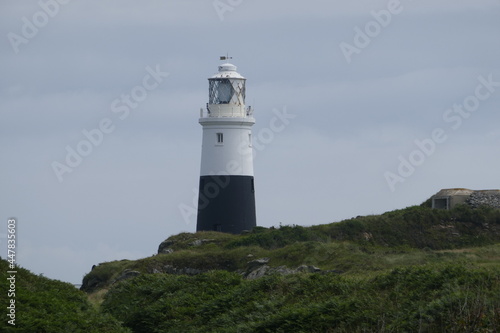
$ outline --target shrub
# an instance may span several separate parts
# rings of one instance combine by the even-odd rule
[[[123,283],[111,290],[103,304],[105,311],[124,321],[135,332],[336,332],[418,332],[478,332],[497,327],[500,322],[499,314],[500,270],[483,269],[463,264],[442,264],[399,268],[372,278],[345,277],[332,274],[299,274],[284,276],[268,276],[255,280],[244,280],[237,274],[225,272],[212,272],[195,277],[156,275],[143,276]]]
[[[115,333],[125,333],[131,331],[122,327],[118,321],[108,314],[101,314],[89,303],[85,294],[70,284],[35,275],[27,270],[18,267],[16,277],[16,304],[17,308],[16,325],[11,327],[4,318],[0,324],[0,332],[33,332],[56,333],[64,332],[85,333],[89,332],[94,333],[106,332]],[[7,293],[1,292],[0,297],[0,304],[8,304]],[[3,277],[0,282],[1,291],[8,290],[7,280]],[[0,270],[4,272],[8,271],[8,263],[0,259]]]

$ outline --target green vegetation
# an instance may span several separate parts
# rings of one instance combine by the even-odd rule
[[[492,329],[500,327],[500,271],[483,269],[471,266],[459,265],[427,265],[396,269],[372,278],[361,278],[345,277],[332,274],[299,274],[284,276],[268,276],[255,280],[244,280],[240,275],[223,271],[215,271],[193,277],[166,275],[144,275],[116,286],[108,293],[102,306],[104,311],[113,315],[138,333],[175,332],[369,332],[496,332]]]
[[[16,268],[15,299],[16,310],[15,327],[7,323],[6,308],[10,300],[7,294],[9,287],[7,278],[8,264],[6,260],[0,260],[1,277],[0,282],[0,302],[3,310],[0,326],[0,332],[53,333],[69,332],[74,333],[100,333],[104,332],[117,333],[125,333],[131,331],[122,327],[119,322],[110,315],[101,313],[88,302],[86,294],[78,290],[70,284],[35,275],[20,267]]]
[[[396,267],[434,262],[448,262],[462,258],[474,262],[475,259],[488,261],[484,254],[478,253],[471,257],[464,253],[449,252],[446,255],[435,251],[472,248],[500,243],[500,210],[483,207],[474,209],[464,205],[450,211],[429,209],[423,205],[390,212],[376,216],[359,217],[335,223],[310,227],[294,226],[282,226],[278,228],[269,228],[257,227],[251,233],[238,236],[212,232],[184,233],[171,237],[173,254],[159,255],[135,261],[120,261],[101,264],[86,275],[83,282],[85,290],[90,292],[100,288],[105,288],[114,282],[125,269],[147,273],[162,272],[166,265],[178,268],[187,267],[204,271],[214,270],[245,271],[250,258],[268,257],[270,266],[281,266],[296,267],[303,264],[316,266],[324,270],[339,270],[346,274],[364,274],[392,269]],[[191,245],[196,241],[204,239],[208,241],[198,246]]]
[[[300,241],[349,241],[361,244],[395,247],[406,246],[416,248],[445,249],[469,246],[480,246],[486,244],[493,244],[500,241],[500,229],[489,229],[490,224],[494,226],[500,225],[500,210],[486,207],[473,209],[466,205],[462,205],[450,211],[446,210],[435,210],[422,206],[416,206],[375,216],[358,217],[338,223],[315,226],[308,228],[297,226],[284,226],[278,229],[260,230],[252,234],[238,238],[228,244],[228,247],[232,247],[256,245],[269,249],[277,248]]]
[[[167,245],[173,252],[133,261],[124,260],[100,264],[86,275],[83,282],[87,296],[70,285],[35,275],[18,268],[16,303],[19,310],[15,329],[2,322],[0,332],[177,332],[458,332],[500,332],[500,211],[484,207],[473,209],[464,205],[449,211],[429,209],[428,202],[421,205],[374,216],[357,217],[337,223],[309,227],[283,226],[276,228],[258,227],[245,235],[231,235],[214,232],[184,233],[170,237]],[[317,266],[321,271],[316,273],[270,274],[253,280],[245,279],[244,275],[259,266],[248,262],[264,257],[269,259],[267,266],[295,268],[301,265]],[[7,304],[6,293],[0,295],[1,303]],[[7,272],[7,264],[2,260],[0,270]],[[0,283],[3,291],[8,281],[3,277]]]
[[[277,228],[255,228],[251,233],[238,236],[209,232],[193,234],[185,233],[169,238],[173,253],[138,260],[101,264],[85,277],[109,285],[126,268],[144,273],[133,279],[114,283],[104,298],[101,309],[137,332],[497,332],[500,320],[500,211],[483,207],[475,210],[463,205],[451,211],[432,210],[424,204],[375,216],[358,217],[338,223],[310,227],[284,226]],[[292,268],[303,264],[318,266],[323,272],[286,275],[270,275],[254,280],[245,280],[241,274],[248,271],[248,261],[264,257],[270,258],[268,265],[275,267],[285,265]],[[186,267],[203,270],[207,273],[193,276],[151,273],[159,271],[166,265],[179,268]],[[112,265],[120,265],[119,269],[110,275]],[[105,279],[111,275],[111,281]]]

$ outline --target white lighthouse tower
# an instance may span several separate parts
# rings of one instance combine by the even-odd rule
[[[245,230],[250,230],[256,226],[252,140],[251,128],[255,122],[253,116],[252,107],[245,107],[245,78],[238,73],[236,66],[229,63],[224,63],[218,67],[218,73],[209,78],[209,101],[205,110],[201,109],[199,122],[203,128],[202,150],[197,222],[197,231],[217,231],[238,234]],[[228,59],[221,56],[221,60]]]

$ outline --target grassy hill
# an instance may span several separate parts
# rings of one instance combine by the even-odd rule
[[[500,326],[500,270],[480,268],[463,264],[446,265],[431,265],[400,268],[371,277],[357,277],[328,274],[297,274],[284,276],[273,275],[254,280],[244,280],[239,274],[222,271],[215,271],[195,276],[178,276],[162,274],[140,276],[132,280],[121,283],[109,291],[102,306],[104,311],[112,314],[136,332],[152,333],[165,332],[351,332],[496,332]]]
[[[214,232],[184,233],[172,236],[161,245],[169,252],[134,261],[124,260],[99,264],[84,277],[83,287],[87,295],[68,284],[35,275],[24,269],[18,268],[16,301],[18,312],[15,329],[2,320],[0,332],[176,332],[476,332],[500,332],[500,210],[482,207],[476,209],[463,205],[450,211],[433,210],[424,204],[379,215],[358,217],[337,223],[309,227],[283,226],[276,228],[256,228],[247,234],[235,235]],[[7,290],[7,282],[3,272],[0,283],[2,290]],[[1,292],[0,304],[8,304],[7,293]],[[0,261],[0,271],[7,272],[7,262]]]
[[[10,301],[7,292],[10,284],[7,280],[8,262],[0,259],[0,269],[1,273],[0,284],[0,301],[3,311],[0,326],[0,332],[47,333],[86,333],[90,332],[95,333],[107,332],[112,333],[126,333],[131,331],[122,327],[116,319],[110,315],[99,312],[89,301],[85,293],[78,290],[71,284],[53,280],[32,273],[20,267],[16,268],[15,300],[16,310],[15,326],[9,325],[6,308]]]
[[[463,260],[485,264],[496,261],[496,246],[486,247],[500,243],[500,210],[485,207],[474,209],[464,205],[450,211],[442,210],[433,210],[424,206],[416,206],[379,215],[359,217],[337,223],[309,227],[293,226],[281,226],[277,228],[268,228],[256,227],[251,233],[243,235],[233,235],[214,232],[184,233],[170,237],[172,253],[158,255],[134,261],[123,260],[99,265],[85,276],[83,282],[83,289],[90,292],[110,285],[126,270],[148,273],[162,272],[168,267],[179,269],[188,268],[199,271],[222,270],[234,272],[242,272],[248,269],[248,262],[257,258],[269,258],[269,266],[276,267],[281,266],[296,267],[303,264],[316,266],[323,270],[337,270],[349,275],[385,271],[396,267],[435,262],[448,262]]]
[[[424,204],[375,216],[359,217],[337,223],[309,227],[283,226],[268,229],[260,227],[245,235],[232,235],[213,232],[185,233],[170,237],[167,241],[170,252],[135,261],[125,260],[100,264],[85,276],[83,286],[105,313],[112,315],[135,332],[498,332],[500,325],[500,210],[483,207],[474,209],[464,205],[450,211],[432,210]],[[259,267],[267,266],[267,274],[257,279],[246,279],[258,259],[266,258]],[[286,275],[281,274],[301,265],[307,265],[318,270]]]

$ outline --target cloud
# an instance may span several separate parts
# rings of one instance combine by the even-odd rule
[[[352,42],[356,26],[362,27],[373,18],[371,11],[386,8],[389,1],[332,2],[328,1],[242,1],[220,19],[212,1],[70,1],[15,54],[7,38],[1,39],[0,58],[5,67],[0,82],[0,180],[6,190],[0,193],[0,212],[18,218],[22,265],[51,277],[77,282],[96,262],[154,254],[159,243],[173,233],[196,230],[194,216],[186,223],[178,207],[183,204],[196,206],[201,146],[201,128],[198,123],[199,109],[204,107],[208,96],[207,80],[217,69],[218,57],[228,51],[247,81],[247,103],[255,108],[254,138],[269,125],[275,110],[285,108],[297,117],[263,149],[256,151],[255,166],[258,225],[271,226],[280,222],[307,225],[336,221],[352,216],[378,213],[422,202],[443,187],[470,187],[475,189],[499,187],[495,178],[500,160],[495,153],[499,143],[498,92],[482,104],[480,109],[465,121],[417,170],[391,193],[383,173],[397,170],[400,156],[407,157],[416,147],[414,141],[428,138],[434,128],[449,126],[443,120],[443,112],[474,92],[478,76],[491,74],[500,81],[500,45],[493,39],[500,31],[498,1],[400,0],[405,10],[348,64],[338,45],[343,41]],[[75,149],[85,137],[81,131],[95,129],[103,118],[110,118],[116,127],[60,184],[51,167],[53,161],[65,162],[67,145]],[[170,75],[122,121],[112,110],[112,102],[142,83],[147,67],[158,65]],[[38,1],[1,2],[0,31],[5,38],[9,32],[22,33],[23,17],[30,19],[40,8]]]

